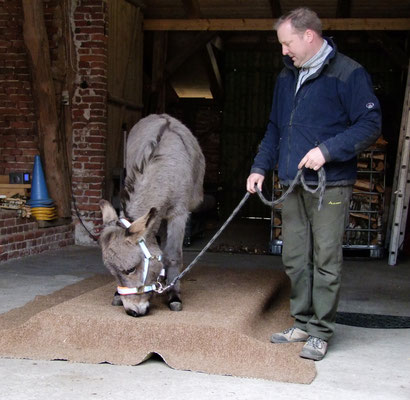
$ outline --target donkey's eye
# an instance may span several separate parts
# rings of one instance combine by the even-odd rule
[[[130,269],[126,271],[123,272],[127,275],[129,275],[135,272],[136,271],[136,267]]]

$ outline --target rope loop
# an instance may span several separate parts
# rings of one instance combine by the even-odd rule
[[[319,191],[319,196],[318,211],[320,211],[323,203],[323,199],[324,193],[326,186],[326,174],[323,166],[317,171],[318,175],[318,184],[316,188],[312,188],[308,185],[306,183],[304,175],[304,169],[299,169],[294,179],[291,183],[288,188],[282,196],[276,200],[270,201],[266,199],[260,190],[256,185],[255,189],[261,201],[267,206],[271,207],[284,201],[289,194],[293,191],[295,186],[300,183],[305,190],[313,194]]]

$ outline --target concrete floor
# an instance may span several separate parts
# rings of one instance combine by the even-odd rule
[[[1,399],[102,399],[126,398],[167,399],[266,399],[287,399],[291,398],[308,399],[406,399],[410,399],[410,329],[369,329],[337,325],[337,330],[330,344],[329,351],[325,359],[316,363],[318,375],[311,385],[299,385],[173,370],[158,358],[149,360],[138,366],[93,365],[56,361],[0,359],[0,395]],[[23,305],[38,295],[45,295],[97,273],[104,273],[99,248],[72,246],[61,250],[0,264],[0,313]],[[389,267],[386,260],[346,260],[339,311],[373,313],[410,316],[410,260],[402,261],[397,267]],[[279,256],[237,255],[214,253],[206,253],[201,261],[210,265],[242,267],[252,265],[262,268],[282,268]],[[189,262],[197,253],[192,249],[185,252],[185,263]]]

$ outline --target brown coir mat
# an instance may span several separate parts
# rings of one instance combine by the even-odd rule
[[[77,362],[95,363],[108,362],[113,364],[134,365],[141,363],[152,353],[158,353],[169,366],[176,369],[198,371],[214,374],[229,375],[299,383],[311,383],[316,374],[314,362],[298,357],[303,343],[285,344],[272,344],[269,340],[271,333],[291,326],[292,321],[289,316],[288,299],[289,285],[284,272],[252,269],[215,268],[199,265],[182,281],[183,311],[174,313],[167,308],[164,297],[157,297],[152,302],[149,315],[137,319],[126,315],[123,308],[111,306],[115,285],[110,276],[96,276],[65,288],[48,296],[39,296],[25,306],[0,315],[0,357],[39,359],[62,359]]]

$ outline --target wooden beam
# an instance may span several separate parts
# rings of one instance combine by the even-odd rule
[[[55,89],[52,75],[49,44],[45,24],[42,0],[22,0],[24,18],[23,25],[23,35],[31,70],[34,102],[36,109],[40,151],[48,189],[51,197],[56,203],[59,217],[71,217],[71,191],[70,178],[64,161],[66,158],[64,153],[65,145],[59,126],[59,122],[57,114]]]
[[[134,6],[142,9],[145,9],[146,7],[145,3],[141,0],[125,0],[125,1]]]
[[[206,48],[206,63],[208,75],[210,83],[210,87],[212,95],[215,100],[222,100],[223,96],[223,85],[222,78],[215,53],[213,47],[211,43],[207,43]]]
[[[185,10],[186,16],[191,19],[196,19],[201,18],[201,14],[200,7],[198,0],[181,0]]]
[[[166,78],[168,78],[175,73],[178,68],[185,63],[186,60],[194,54],[201,48],[211,41],[218,33],[216,32],[200,32],[192,41],[190,45],[185,47],[184,51],[178,54],[171,59],[166,65]]]
[[[145,19],[142,28],[146,31],[272,31],[275,19]],[[368,30],[377,30],[406,31],[410,30],[410,18],[335,18],[333,19],[322,19],[323,30],[337,31]]]
[[[271,10],[272,18],[277,18],[281,16],[282,14],[282,10],[280,0],[269,0],[270,6],[271,6]]]
[[[217,35],[212,41],[212,45],[217,49],[223,52],[224,46],[221,36]]]
[[[109,93],[108,94],[108,102],[114,104],[121,106],[125,106],[128,109],[135,111],[139,111],[143,109],[143,105],[141,104],[137,104],[131,101],[126,100],[122,98],[114,96]]]
[[[76,76],[77,78],[76,70],[74,66],[77,65],[77,53],[75,44],[73,39],[71,21],[71,10],[67,7],[62,7],[62,16],[61,21],[64,34],[64,41],[59,46],[59,48],[64,50],[63,52],[64,56],[61,57],[63,62],[63,68],[65,71],[65,85],[63,89],[65,89],[66,93],[62,93],[62,97],[68,95],[68,101],[63,102],[63,112],[60,116],[63,120],[62,134],[65,138],[65,151],[66,155],[65,160],[66,168],[70,177],[72,176],[73,144],[72,114],[71,99],[74,99]],[[62,51],[56,53],[61,55]]]
[[[218,35],[218,32],[201,32],[196,35],[190,44],[186,46],[182,52],[178,53],[166,63],[166,41],[161,42],[161,33],[164,34],[164,32],[155,32],[154,37],[153,62],[151,86],[151,92],[150,94],[147,108],[150,113],[157,112],[164,112],[166,104],[165,103],[167,96],[166,92],[171,86],[169,82],[169,78],[193,55],[211,41]]]
[[[338,0],[337,5],[336,14],[336,18],[349,18],[351,13],[351,0]]]

